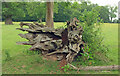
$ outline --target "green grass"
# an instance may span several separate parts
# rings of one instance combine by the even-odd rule
[[[115,64],[117,65],[118,63],[118,24],[111,24],[113,23],[109,24],[111,23],[106,24],[108,23],[104,24],[102,27],[102,29],[103,33],[102,31],[104,38],[103,44],[104,42],[105,46],[106,44],[109,49],[110,49],[107,53],[108,58],[111,60],[111,61],[108,63],[112,65]]]
[[[21,31],[15,29],[19,27],[19,23],[13,23],[16,25],[4,25],[3,23],[2,28],[2,46],[3,54],[2,52],[3,56],[2,58],[5,59],[5,56],[4,51],[8,51],[9,52],[11,56],[16,56],[14,55],[18,56],[16,55],[22,52],[24,51],[22,50],[25,50],[29,48],[30,46],[16,45],[16,42],[21,41],[25,41],[25,39],[23,39],[19,36],[17,35],[20,33],[24,33]]]
[[[26,41],[17,35],[20,33],[26,33],[15,29],[19,27],[19,22],[14,22],[14,25],[4,25],[3,21],[2,24],[2,55],[3,65],[2,69],[4,74],[36,74],[51,74],[49,73],[56,74],[64,74],[64,72],[63,72],[61,72],[58,66],[58,62],[54,61],[47,60],[42,58],[40,55],[36,54],[30,54],[25,52],[28,51],[28,50],[30,46],[18,45],[16,45],[16,42],[21,41]],[[102,64],[105,65],[111,65],[118,64],[118,24],[103,23],[105,24],[101,25],[102,29],[102,33],[104,37],[103,45],[104,43],[110,49],[107,53],[107,55],[110,60],[107,64]],[[66,73],[69,74],[73,74],[77,73],[82,74],[116,74],[119,72],[117,71],[80,71],[78,72],[74,70],[70,70],[72,71],[65,72]],[[60,22],[55,22],[55,28],[60,27],[66,24]],[[7,51],[9,55],[10,53],[10,58],[5,52]],[[1,27],[0,29],[1,31]]]

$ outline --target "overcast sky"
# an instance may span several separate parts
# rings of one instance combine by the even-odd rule
[[[109,5],[114,6],[118,6],[118,3],[120,0],[89,0],[93,3],[96,3],[102,6]]]

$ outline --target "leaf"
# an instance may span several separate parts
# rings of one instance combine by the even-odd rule
[[[67,70],[68,69],[64,69],[65,73]]]
[[[65,67],[60,67],[63,69]]]

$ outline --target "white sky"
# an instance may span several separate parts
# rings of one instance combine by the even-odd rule
[[[118,3],[120,0],[89,0],[93,3],[96,3],[102,6],[109,5],[114,6],[118,6]]]

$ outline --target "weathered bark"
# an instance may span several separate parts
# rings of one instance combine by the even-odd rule
[[[91,66],[81,67],[79,68],[74,66],[74,65],[67,63],[73,68],[71,69],[80,70],[86,70],[84,71],[93,70],[119,70],[120,68],[120,66],[118,65],[105,66]]]
[[[46,4],[47,8],[46,13],[46,25],[49,27],[54,28],[53,19],[53,8],[54,2],[47,2]]]
[[[71,23],[67,25],[67,28],[63,29],[65,28],[60,29],[56,29],[49,27],[44,26],[43,24],[38,24],[40,23],[33,22],[33,24],[31,23],[25,23],[21,22],[20,24],[21,28],[16,28],[23,31],[27,31],[29,33],[23,34],[19,34],[19,36],[23,37],[21,38],[25,38],[29,41],[27,42],[17,42],[17,44],[26,45],[30,45],[33,46],[29,49],[31,50],[38,50],[42,52],[42,55],[47,56],[52,56],[56,55],[57,59],[58,60],[62,60],[64,54],[64,57],[66,61],[66,62],[71,63],[73,60],[76,55],[77,57],[77,54],[81,51],[80,48],[81,48],[80,46],[82,43],[82,34],[83,30],[81,26],[77,27],[76,21],[78,21],[74,18]],[[30,28],[25,28],[22,26],[27,26]]]
[[[6,25],[13,25],[12,19],[11,16],[7,16],[9,17],[6,17],[5,22]]]

